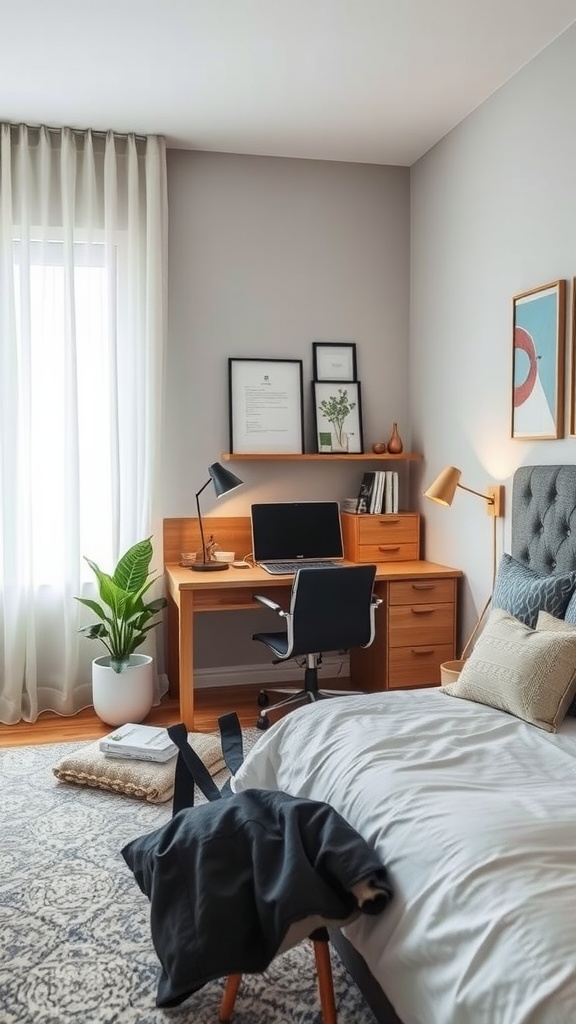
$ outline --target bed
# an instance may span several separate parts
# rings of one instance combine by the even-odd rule
[[[576,722],[573,703],[576,647],[576,563],[576,466],[540,466],[519,468],[513,481],[511,554],[499,570],[500,600],[461,677],[463,692],[448,694],[437,688],[337,698],[296,710],[272,727],[249,754],[234,781],[235,790],[256,787],[282,790],[331,803],[377,851],[389,870],[395,894],[389,909],[377,918],[353,922],[335,942],[366,995],[378,1020],[386,1024],[568,1024],[576,1022]],[[472,663],[485,665],[475,650],[517,650],[498,630],[521,631],[520,660],[527,645],[538,644],[540,663],[551,669],[530,692],[529,710],[511,713],[485,700],[464,696],[467,678],[473,679]],[[553,715],[531,710],[561,691]],[[522,605],[522,622],[505,607],[512,592]],[[531,671],[513,666],[515,684],[524,688]]]

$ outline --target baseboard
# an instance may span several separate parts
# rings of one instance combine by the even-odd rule
[[[265,686],[273,681],[279,683],[301,683],[303,678],[303,668],[291,661],[283,664],[260,663],[253,665],[227,666],[199,669],[194,670],[194,688],[210,688],[249,684]],[[345,654],[326,655],[319,667],[319,679],[349,679],[349,656]]]

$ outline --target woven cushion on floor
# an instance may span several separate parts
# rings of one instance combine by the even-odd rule
[[[173,795],[175,770],[177,757],[164,764],[152,762],[107,757],[99,749],[99,739],[69,754],[53,767],[53,773],[60,781],[95,787],[155,803],[167,802]],[[225,767],[219,734],[189,733],[187,739],[213,776]]]

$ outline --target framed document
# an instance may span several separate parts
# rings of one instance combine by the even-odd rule
[[[357,377],[356,350],[356,344],[352,342],[313,342],[313,372],[314,380],[321,381],[356,381]]]
[[[229,358],[229,400],[230,452],[238,454],[304,454],[303,404],[303,360],[244,358]]]
[[[316,444],[318,453],[342,453],[357,454],[363,452],[363,440],[361,394],[361,382],[353,381],[336,383],[312,381]]]

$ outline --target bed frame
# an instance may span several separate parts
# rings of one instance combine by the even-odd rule
[[[513,478],[511,522],[511,555],[541,575],[566,572],[576,569],[576,465],[538,465],[518,467]],[[359,987],[376,1018],[378,1024],[402,1024],[379,984],[371,973],[363,958],[340,931],[330,931],[330,938],[340,957]]]

